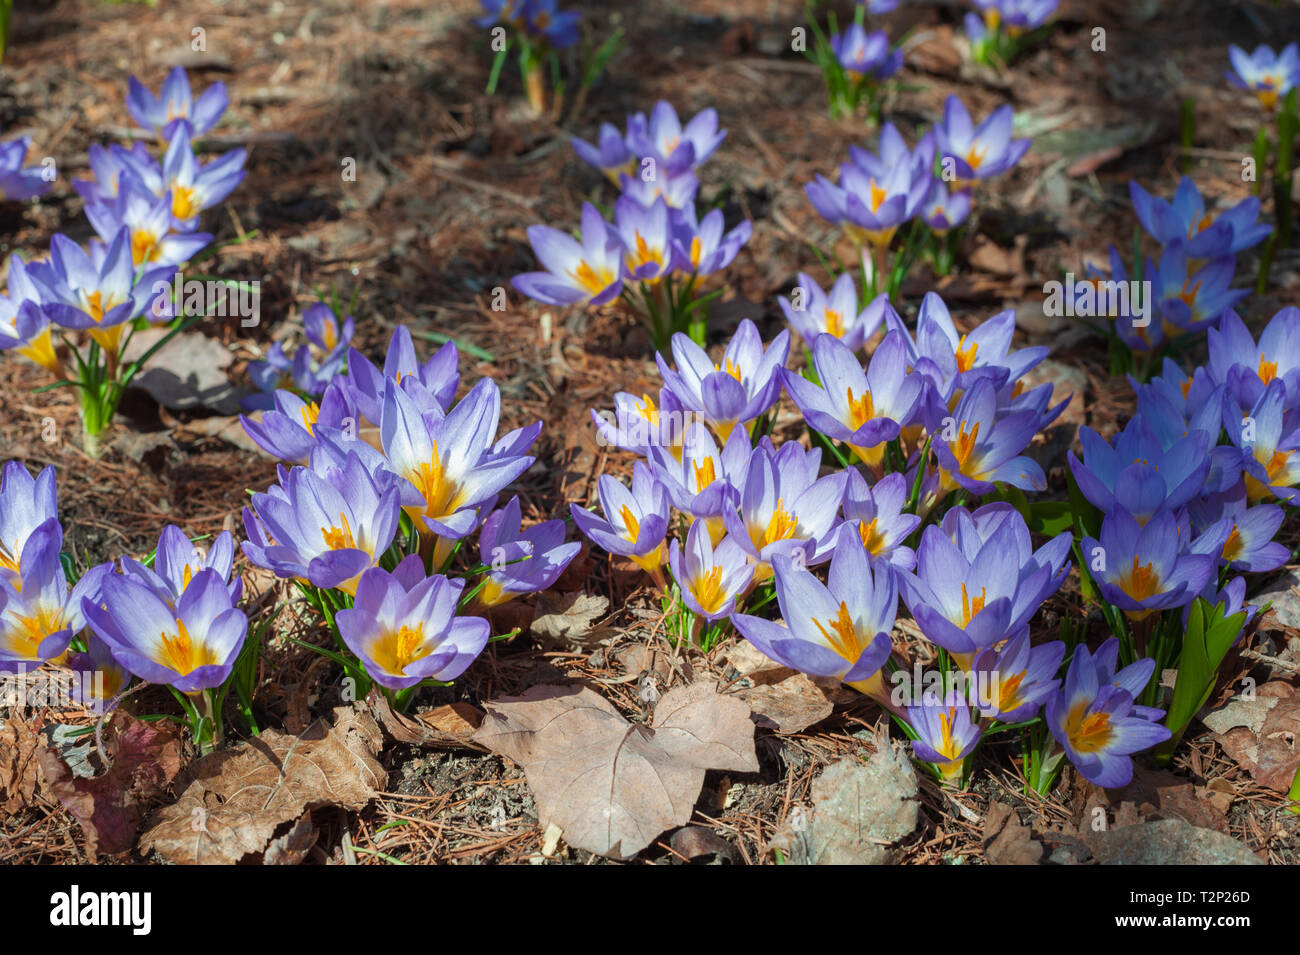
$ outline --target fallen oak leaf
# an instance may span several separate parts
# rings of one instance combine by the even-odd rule
[[[541,685],[530,688],[523,696],[489,701],[487,716],[474,738],[494,751],[522,765],[536,801],[540,826],[558,825],[568,845],[613,858],[629,858],[665,831],[688,823],[709,768],[756,773],[758,766],[748,705],[734,697],[719,695],[713,683],[698,683],[670,690],[657,702],[650,725],[629,723],[607,700],[586,687]]]
[[[265,853],[279,825],[298,819],[315,808],[335,805],[348,810],[361,810],[387,782],[387,773],[375,758],[383,742],[382,731],[364,703],[334,709],[333,727],[316,720],[300,737],[271,730],[231,748],[206,755],[187,768],[183,777],[187,785],[178,801],[160,811],[140,840],[141,852],[156,850],[168,861],[181,864],[235,864],[246,856]]]

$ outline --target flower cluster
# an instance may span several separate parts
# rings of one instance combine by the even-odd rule
[[[90,444],[111,419],[124,389],[143,362],[125,363],[122,358],[132,333],[147,324],[179,320],[171,282],[179,267],[209,245],[213,236],[198,231],[200,214],[226,198],[244,178],[245,151],[237,148],[203,164],[193,150],[192,137],[212,128],[226,107],[226,93],[218,83],[194,99],[184,71],[179,67],[168,76],[157,99],[133,77],[126,104],[139,125],[159,135],[165,151],[158,160],[139,141],[131,147],[91,145],[89,160],[93,178],[72,183],[85,202],[85,214],[97,236],[85,248],[63,234],[54,234],[47,259],[25,263],[16,255],[9,257],[7,296],[0,297],[0,350],[13,350],[46,368],[57,380],[72,382],[78,389],[84,425]]]
[[[887,122],[881,129],[877,153],[851,146],[849,162],[842,164],[837,184],[819,175],[804,188],[815,209],[824,219],[840,228],[860,249],[869,295],[887,290],[893,299],[924,238],[941,273],[950,266],[956,234],[949,234],[963,224],[971,212],[973,185],[1010,170],[1029,148],[1030,140],[1012,140],[1012,109],[1003,105],[976,126],[959,98],[949,95],[941,121],[923,135],[912,150],[895,127]],[[888,266],[888,252],[900,230],[910,222],[914,224],[891,270]],[[931,235],[921,236],[919,226],[925,226]]]
[[[979,13],[966,13],[964,23],[971,46],[972,57],[976,62],[1005,64],[1019,52],[1026,34],[1043,26],[1056,10],[1060,0],[971,0]]]
[[[287,390],[275,391],[271,408],[242,420],[249,435],[260,447],[283,461],[276,485],[254,495],[244,513],[245,554],[252,562],[300,585],[309,600],[330,620],[344,652],[361,664],[349,672],[359,681],[373,682],[404,700],[424,680],[451,680],[467,668],[488,641],[489,623],[483,618],[458,616],[458,610],[475,598],[483,609],[550,586],[579,550],[565,543],[562,525],[551,521],[523,530],[517,497],[496,511],[499,495],[535,461],[527,452],[540,434],[541,422],[498,437],[501,395],[492,379],[482,379],[457,403],[458,352],[451,342],[422,364],[406,327],[398,327],[390,342],[382,371],[355,349],[346,350],[346,372],[329,377],[318,402]],[[479,529],[482,563],[455,570],[455,559],[466,539]],[[338,346],[340,333],[331,316],[319,316]],[[479,581],[466,593],[466,582],[471,576]]]
[[[274,407],[274,395],[277,390],[291,390],[306,401],[319,401],[330,381],[344,370],[348,351],[355,331],[354,319],[350,314],[340,317],[334,306],[318,300],[303,311],[301,319],[307,343],[296,348],[291,354],[285,351],[283,342],[277,341],[271,346],[266,358],[250,362],[248,369],[249,378],[259,391],[243,399],[244,410],[268,410]]]
[[[835,117],[850,115],[862,107],[866,108],[874,119],[878,120],[883,83],[901,70],[904,61],[901,49],[892,48],[887,32],[882,29],[868,30],[865,25],[866,13],[876,15],[891,12],[897,5],[896,0],[873,0],[856,5],[853,21],[841,31],[834,12],[829,12],[825,31],[810,6],[808,21],[814,37],[814,49],[804,51],[807,57],[818,64],[823,72],[831,115]]]
[[[622,295],[644,318],[656,347],[663,347],[672,333],[690,328],[700,342],[708,302],[720,292],[693,297],[697,280],[727,268],[753,231],[748,219],[728,232],[720,208],[699,217],[695,207],[700,184],[696,171],[726,137],[712,108],[702,111],[683,126],[673,106],[661,100],[647,117],[640,113],[629,117],[625,134],[608,123],[601,127],[596,145],[575,138],[573,145],[580,158],[608,176],[622,190],[613,207],[613,222],[606,221],[591,203],[583,206],[579,239],[547,225],[530,226],[528,240],[545,271],[524,273],[511,279],[516,290],[538,301],[557,306],[592,306],[605,304]]]
[[[111,705],[134,678],[172,688],[190,714],[196,739],[209,745],[220,736],[221,687],[229,680],[245,644],[249,621],[240,607],[243,580],[233,575],[234,539],[225,531],[202,553],[177,526],[164,526],[155,550],[143,562],[127,556],[87,569],[71,587],[61,556],[63,532],[57,511],[55,471],[49,466],[33,479],[21,462],[9,461],[0,474],[0,671],[12,671],[50,664],[96,673],[100,679],[88,686],[96,698],[72,700],[89,709]]]

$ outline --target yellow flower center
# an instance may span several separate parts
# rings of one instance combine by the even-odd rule
[[[983,609],[986,601],[986,588],[982,587],[979,595],[972,600],[969,596],[965,581],[961,584],[962,604],[962,615],[961,626],[965,627],[970,623],[971,619]]]
[[[187,675],[199,667],[214,664],[218,662],[211,648],[201,641],[195,642],[190,636],[183,621],[177,618],[177,632],[175,636],[164,633],[160,634],[157,662],[183,676]]]
[[[849,416],[848,426],[856,430],[869,421],[876,417],[873,399],[868,389],[860,397],[855,398],[852,388],[847,388],[846,393],[846,400]]]
[[[314,401],[309,403],[304,403],[300,410],[300,415],[304,428],[310,434],[314,435],[314,426],[318,418],[320,409],[318,404]]]
[[[357,545],[346,514],[340,512],[338,525],[327,528],[321,527],[322,536],[327,547],[332,550],[349,549],[355,549]]]
[[[713,483],[716,479],[716,470],[712,457],[704,459],[702,463],[692,463],[695,479],[697,492],[702,491]]]
[[[1261,352],[1257,372],[1258,376],[1266,386],[1270,382],[1277,376],[1277,361],[1267,361],[1264,354]]]
[[[952,451],[962,473],[967,474],[967,465],[974,452],[976,445],[980,428],[980,423],[976,422],[972,430],[968,431],[966,422],[962,422],[956,441],[952,447]]]
[[[1240,555],[1244,546],[1244,542],[1239,532],[1239,527],[1235,523],[1225,543],[1222,552],[1222,557],[1225,561],[1230,562],[1238,558]]]
[[[833,620],[827,621],[830,630],[814,617],[812,621],[822,634],[829,648],[844,659],[851,665],[856,664],[866,647],[866,643],[859,634],[849,613],[846,603],[841,601],[837,615]]]
[[[1114,734],[1114,729],[1109,722],[1109,714],[1105,712],[1087,713],[1088,705],[1087,700],[1081,700],[1072,707],[1065,723],[1065,730],[1075,750],[1082,753],[1095,753],[1104,749],[1110,742]]]
[[[837,338],[842,338],[844,333],[844,329],[841,315],[836,311],[827,307],[824,311],[825,323],[825,333],[829,334]]]
[[[756,548],[760,550],[765,546],[774,542],[791,538],[798,526],[798,519],[784,509],[783,500],[779,498],[775,509],[765,529],[758,533],[751,531],[751,537]]]
[[[998,709],[1000,713],[1009,713],[1022,705],[1020,693],[1020,688],[1028,671],[1022,671],[1000,681],[998,696]]]
[[[1136,601],[1142,601],[1150,597],[1159,591],[1161,584],[1160,576],[1151,563],[1139,565],[1139,558],[1134,556],[1130,568],[1121,573],[1118,583],[1123,592]]]
[[[697,576],[691,584],[691,591],[699,606],[707,613],[714,613],[725,601],[727,596],[722,587],[722,566],[714,566],[707,571]]]
[[[966,372],[974,366],[978,350],[978,343],[973,341],[967,344],[968,336],[962,335],[955,353],[959,372]]]
[[[613,275],[608,269],[602,268],[599,272],[583,259],[570,274],[589,295],[596,295],[612,283]]]
[[[626,536],[629,541],[635,543],[639,533],[639,521],[628,506],[624,505],[619,512],[626,529]]]
[[[424,500],[424,506],[407,510],[413,517],[422,514],[438,519],[449,515],[458,509],[461,503],[462,493],[458,481],[447,474],[437,443],[433,440],[430,460],[420,464],[418,470],[407,474],[407,478],[420,492]]]
[[[172,190],[172,213],[175,218],[184,220],[192,218],[200,212],[199,203],[192,187],[173,185]]]
[[[372,645],[370,654],[375,663],[388,673],[396,675],[404,675],[407,666],[431,653],[434,647],[426,643],[421,623],[413,627],[404,624],[396,632],[388,631]]]
[[[145,230],[135,230],[131,236],[132,255],[134,264],[138,265],[156,258],[158,251],[157,244],[158,240],[156,236]]]
[[[879,555],[886,545],[885,538],[878,526],[877,519],[873,519],[869,522],[858,522],[858,529],[860,537],[867,552],[874,555]]]

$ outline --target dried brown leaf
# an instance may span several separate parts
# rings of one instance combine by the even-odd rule
[[[561,596],[553,600],[548,593],[541,596],[542,603],[538,610],[538,614],[531,623],[531,631],[538,636],[569,640],[590,638],[596,620],[604,615],[610,606],[607,597],[580,592]]]
[[[39,786],[38,752],[44,747],[38,733],[42,717],[37,715],[30,724],[22,719],[11,717],[0,725],[0,812],[11,814],[24,807],[32,804]]]
[[[183,864],[234,864],[245,856],[264,853],[279,825],[300,818],[304,812],[331,805],[358,811],[387,783],[387,773],[375,758],[382,745],[382,731],[365,704],[336,708],[332,728],[318,720],[297,738],[271,729],[230,749],[209,754],[188,767],[183,779],[188,784],[177,802],[161,811],[140,840],[141,851],[157,850],[168,861]]]
[[[318,830],[312,825],[310,813],[306,813],[283,835],[272,840],[264,853],[263,865],[297,865],[302,863],[317,840]]]
[[[1033,837],[1031,828],[1022,824],[1013,809],[1005,804],[996,802],[991,804],[985,819],[983,838],[988,863],[992,865],[1036,865],[1043,861],[1044,845]]]
[[[440,749],[468,749],[485,753],[486,748],[472,739],[483,718],[482,712],[468,703],[460,702],[444,705],[412,717],[394,711],[386,698],[377,690],[373,690],[367,699],[384,729],[397,741]]]
[[[650,725],[629,723],[607,700],[588,688],[569,686],[535,686],[519,697],[489,701],[487,718],[474,738],[523,766],[536,800],[540,826],[559,825],[568,845],[616,858],[631,857],[668,829],[688,823],[708,768],[752,772],[758,769],[748,705],[733,697],[720,695],[712,683],[698,683],[673,689],[658,701]]]

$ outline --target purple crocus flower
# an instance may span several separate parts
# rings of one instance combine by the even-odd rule
[[[928,132],[919,139],[915,149],[909,149],[903,136],[893,124],[887,122],[881,128],[875,153],[854,145],[848,147],[849,160],[868,176],[878,181],[884,181],[897,165],[908,165],[919,178],[921,174],[932,175],[936,145],[933,134]]]
[[[1031,145],[1030,139],[1012,140],[1013,113],[1010,105],[1001,106],[975,127],[966,108],[954,94],[946,99],[943,120],[934,129],[945,181],[963,183],[986,179],[1002,174],[1018,163]]]
[[[602,474],[597,483],[597,491],[604,519],[575,504],[570,505],[572,516],[577,527],[585,536],[610,554],[628,557],[652,575],[658,573],[665,559],[664,539],[671,514],[671,505],[667,490],[642,461],[634,463],[631,489],[625,486],[611,475]]]
[[[906,720],[918,737],[912,741],[914,755],[919,760],[934,764],[945,781],[950,782],[961,778],[964,761],[981,739],[981,729],[971,719],[970,706],[958,689],[952,688],[942,697],[933,691],[926,692],[920,701],[907,707]]]
[[[693,206],[700,187],[700,181],[691,168],[669,173],[647,164],[637,175],[620,175],[619,184],[623,197],[633,200],[647,208],[660,198],[672,209],[682,210]]]
[[[582,161],[599,170],[617,187],[621,175],[632,175],[636,169],[637,157],[628,144],[628,140],[616,127],[609,123],[603,123],[598,130],[597,143],[594,145],[576,137],[571,139],[571,143],[578,156]],[[642,125],[645,121],[643,114],[639,114]],[[630,126],[636,117],[629,117]]]
[[[697,114],[683,127],[675,109],[667,101],[658,101],[653,108],[647,126],[634,128],[629,122],[628,143],[639,156],[653,158],[662,173],[671,176],[686,169],[698,167],[713,153],[727,135],[726,131],[718,129],[718,117],[715,109],[709,108]]]
[[[460,382],[458,367],[459,355],[455,342],[447,342],[424,363],[419,361],[409,329],[401,324],[395,328],[389,343],[382,372],[354,347],[347,350],[347,376],[340,380],[340,385],[355,406],[364,423],[376,429],[380,426],[385,388],[390,381],[400,385],[425,414],[450,411]]]
[[[85,632],[86,653],[69,653],[64,664],[71,670],[82,675],[69,702],[79,705],[96,713],[102,713],[131,682],[132,675],[117,663],[112,654],[112,647],[92,631]]]
[[[854,81],[867,77],[879,81],[887,79],[899,71],[903,64],[902,50],[891,51],[888,36],[882,29],[868,33],[862,25],[853,22],[840,33],[833,33],[829,38],[830,47],[840,65]]]
[[[796,443],[788,442],[776,450],[766,438],[752,451],[739,499],[739,511],[729,508],[723,513],[727,533],[742,546],[758,566],[754,577],[761,582],[767,578],[773,559],[779,555],[791,557],[798,553],[806,564],[813,565],[825,560],[834,548],[839,522],[839,512],[847,482],[847,474],[844,470],[818,478],[821,457],[820,450],[806,451]]]
[[[1181,508],[1203,491],[1210,463],[1208,452],[1214,438],[1205,431],[1191,431],[1166,450],[1145,417],[1139,414],[1133,417],[1123,431],[1116,435],[1113,448],[1092,428],[1080,427],[1079,437],[1083,450],[1083,461],[1069,451],[1069,464],[1081,492],[1095,506],[1106,513],[1120,506],[1143,525],[1159,510]]]
[[[786,666],[812,675],[835,678],[886,704],[889,696],[884,687],[882,668],[892,652],[891,634],[897,610],[898,592],[894,573],[883,565],[873,565],[860,542],[849,536],[836,548],[825,586],[803,564],[786,556],[776,556],[774,566],[776,593],[784,624],[745,614],[734,614],[731,619],[738,632],[769,657]]]
[[[703,522],[696,521],[689,529],[684,548],[675,539],[670,543],[669,566],[681,592],[683,602],[692,613],[709,621],[714,621],[729,616],[735,611],[737,600],[749,590],[754,574],[754,567],[744,550],[731,538],[724,538],[715,547]]]
[[[660,353],[655,356],[664,382],[685,409],[703,417],[724,443],[736,425],[747,425],[766,412],[778,400],[782,382],[781,371],[789,351],[789,331],[782,330],[765,350],[757,328],[750,319],[743,319],[724,352],[721,363],[714,364],[702,348],[682,333],[673,334],[670,347],[678,369],[670,369]]]
[[[157,197],[133,182],[119,190],[116,198],[110,202],[86,203],[85,212],[93,228],[104,241],[111,242],[123,226],[129,231],[131,252],[134,265],[164,265],[177,266],[193,257],[211,242],[212,234],[194,232],[182,233],[172,232],[172,200],[169,193]]]
[[[1198,550],[1195,542],[1189,542],[1174,514],[1166,510],[1156,514],[1143,525],[1124,510],[1115,508],[1104,516],[1098,539],[1084,537],[1082,554],[1103,597],[1135,621],[1144,619],[1154,612],[1190,602],[1209,582],[1217,567],[1216,556],[1223,544],[1223,536],[1218,537],[1211,554],[1205,544]]]
[[[435,560],[440,563],[449,557],[451,542],[472,532],[485,515],[481,508],[532,465],[536,458],[524,454],[540,432],[540,423],[502,438],[496,445],[492,444],[499,424],[500,393],[493,379],[484,378],[444,417],[434,419],[420,410],[404,389],[387,382],[381,419],[382,448],[394,473],[405,479],[401,504],[422,534],[436,534]]]
[[[937,293],[927,292],[918,312],[915,341],[898,313],[889,309],[885,314],[886,329],[901,334],[907,347],[907,366],[924,372],[934,382],[938,397],[950,408],[955,397],[981,378],[989,378],[997,389],[1018,380],[1046,357],[1049,349],[1044,346],[1011,349],[1016,326],[1014,310],[1005,310],[987,319],[965,334],[958,331],[947,306]]]
[[[852,275],[846,272],[839,277],[827,293],[809,276],[800,271],[793,301],[782,296],[778,300],[785,317],[809,348],[820,335],[826,334],[838,339],[852,351],[856,352],[879,328],[889,307],[888,294],[882,292],[862,310],[858,309],[858,294]]]
[[[1145,686],[1155,668],[1155,661],[1149,658],[1139,660],[1118,673],[1114,672],[1113,659],[1118,649],[1118,641],[1112,637],[1093,656],[1083,644],[1076,647],[1064,684],[1046,703],[1047,725],[1073,765],[1092,783],[1107,788],[1121,788],[1132,779],[1132,755],[1170,739],[1171,731],[1155,721],[1164,712],[1134,705],[1134,690]]]
[[[1012,533],[1001,538],[1002,546],[1011,546],[1021,581],[1033,580],[1040,589],[1026,588],[1019,610],[1012,616],[1012,629],[1027,622],[1033,610],[1026,612],[1025,607],[1036,607],[1061,586],[1069,571],[1068,559],[1073,537],[1068,531],[1057,535],[1035,550],[1025,517],[1012,505],[1004,502],[994,502],[969,511],[964,507],[954,507],[945,514],[939,526],[967,560],[973,563],[978,560],[983,549],[998,531],[1006,527]],[[1037,573],[1042,568],[1047,568],[1048,574]]]
[[[110,144],[107,148],[98,144],[90,144],[88,151],[88,162],[92,175],[91,179],[72,179],[72,186],[87,203],[112,202],[119,194],[122,175],[125,165],[121,159],[122,153],[131,153],[136,163],[145,167],[153,167],[160,171],[161,167],[154,161],[147,147],[141,141],[135,141],[128,149],[118,144]]]
[[[1271,225],[1259,222],[1260,202],[1258,198],[1248,197],[1216,217],[1206,212],[1204,200],[1194,182],[1185,175],[1180,181],[1172,202],[1153,197],[1135,180],[1130,180],[1130,193],[1135,212],[1146,231],[1163,246],[1175,240],[1184,240],[1187,258],[1195,260],[1209,260],[1237,254],[1265,240],[1273,230]]]
[[[922,517],[904,512],[910,486],[904,475],[896,472],[887,474],[871,487],[858,469],[850,468],[842,506],[844,519],[840,534],[857,534],[872,559],[882,566],[888,564],[902,571],[911,571],[915,565],[915,551],[903,543],[921,523]]]
[[[451,681],[464,672],[485,647],[491,631],[486,618],[455,616],[465,583],[461,580],[452,580],[440,575],[426,576],[419,555],[409,555],[390,573],[378,567],[369,569],[361,576],[352,608],[341,610],[336,615],[340,636],[361,661],[371,678],[386,689],[398,691],[413,687],[425,680]]]
[[[624,249],[624,281],[653,283],[670,273],[675,268],[675,257],[671,248],[672,234],[670,211],[662,196],[647,207],[628,197],[620,197],[614,204],[614,228]]]
[[[805,186],[806,193],[820,215],[828,221],[838,226],[858,245],[884,249],[888,247],[898,228],[916,214],[929,189],[932,178],[931,170],[901,162],[889,169],[878,179],[856,162],[848,162],[841,165],[840,183],[836,185],[820,175]]]
[[[50,319],[41,306],[45,295],[38,283],[30,276],[27,265],[14,253],[9,258],[7,295],[0,295],[0,351],[13,350],[49,371],[58,378],[64,377],[60,360],[54,346]]]
[[[648,454],[651,447],[661,447],[679,461],[689,417],[674,394],[668,388],[660,388],[658,406],[648,393],[639,397],[626,392],[619,392],[614,395],[614,412],[599,412],[592,408],[591,415],[597,429],[598,442],[644,456]]]
[[[1300,482],[1300,425],[1300,413],[1286,410],[1287,388],[1281,380],[1273,379],[1247,414],[1239,419],[1232,409],[1225,410],[1224,423],[1230,441],[1243,451],[1241,462],[1244,470],[1248,501],[1255,503],[1274,496],[1289,503],[1300,497],[1294,486]]]
[[[85,625],[81,599],[96,595],[103,578],[108,574],[109,564],[90,569],[70,590],[60,557],[62,533],[57,521],[46,521],[33,531],[22,548],[19,572],[0,574],[0,672],[14,670],[21,666],[35,667],[44,662],[59,662],[73,638]]]
[[[207,569],[198,572],[173,607],[136,577],[108,573],[103,576],[98,600],[83,600],[84,613],[95,634],[105,642],[119,665],[145,682],[169,685],[188,695],[219,686],[228,679],[247,634],[248,620],[243,611],[233,605],[228,587],[217,570]]]
[[[129,77],[126,104],[132,117],[141,128],[152,131],[162,139],[170,139],[177,128],[183,123],[191,136],[199,136],[211,130],[217,123],[227,107],[229,101],[225,84],[220,82],[213,83],[197,98],[193,97],[187,74],[183,67],[177,66],[170,71],[164,80],[159,96],[154,96],[135,76]]]
[[[259,420],[248,416],[241,416],[241,423],[250,438],[260,447],[273,456],[287,462],[306,463],[318,439],[318,430],[341,431],[345,429],[350,418],[355,423],[355,411],[348,399],[348,394],[340,385],[328,386],[319,402],[305,400],[291,391],[277,389],[273,396],[274,408],[263,412]]]
[[[684,272],[701,275],[710,275],[727,267],[752,236],[752,223],[746,219],[729,231],[725,231],[725,222],[722,210],[714,209],[707,213],[702,220],[697,221],[693,202],[674,209],[672,218],[673,226],[672,247],[674,254],[674,267]]]
[[[959,486],[980,495],[993,491],[996,482],[1003,482],[1025,490],[1045,490],[1047,481],[1040,464],[1020,453],[1026,448],[1041,425],[1042,418],[1033,411],[1019,411],[1003,414],[999,412],[995,387],[988,378],[981,378],[963,393],[951,415],[938,422],[926,422],[934,437],[932,444],[941,468],[941,480],[946,490]]]
[[[248,540],[241,546],[252,563],[271,570],[279,577],[297,579],[324,589],[336,588],[352,594],[363,571],[375,565],[391,543],[398,529],[400,490],[396,483],[374,476],[355,452],[349,453],[342,467],[295,467],[283,475],[281,482],[252,497],[251,506],[244,509],[244,525]]]
[[[1289,557],[1289,548],[1273,540],[1284,519],[1283,509],[1269,502],[1248,506],[1245,480],[1239,480],[1234,486],[1223,492],[1203,496],[1189,503],[1188,509],[1194,526],[1203,533],[1220,522],[1228,522],[1229,531],[1218,559],[1232,570],[1259,573],[1275,570],[1286,563]]]
[[[1209,359],[1206,367],[1213,382],[1228,386],[1229,392],[1242,410],[1252,407],[1258,401],[1269,384],[1276,378],[1285,384],[1286,407],[1288,411],[1300,405],[1300,308],[1286,307],[1275,313],[1261,333],[1257,344],[1242,320],[1232,308],[1224,312],[1217,327],[1211,327],[1207,333]]]
[[[970,214],[972,206],[972,196],[969,188],[950,191],[941,180],[935,180],[918,213],[923,222],[934,232],[941,236],[964,223]]]
[[[216,537],[206,554],[202,553],[179,527],[167,524],[160,534],[152,567],[126,556],[122,557],[123,572],[139,580],[170,606],[174,606],[199,572],[208,569],[216,570],[228,587],[232,605],[238,603],[242,595],[243,581],[238,575],[232,577],[234,550],[234,537],[226,530]]]
[[[580,11],[561,11],[557,9],[557,0],[525,0],[523,7],[523,20],[526,31],[531,35],[542,39],[556,49],[565,49],[575,44],[579,38]]]
[[[1229,288],[1236,270],[1236,259],[1231,256],[1214,259],[1194,271],[1182,239],[1175,239],[1164,248],[1158,269],[1152,272],[1148,266],[1148,278],[1152,283],[1153,297],[1162,318],[1164,335],[1171,339],[1183,333],[1200,331],[1219,321],[1224,313],[1249,294],[1249,290]]]
[[[553,520],[537,523],[524,532],[521,528],[521,508],[517,497],[512,497],[505,507],[492,513],[484,521],[479,535],[480,560],[491,568],[477,599],[485,607],[497,606],[521,595],[545,590],[552,586],[582,548],[579,542],[565,543],[565,521]]]
[[[23,167],[31,144],[30,137],[22,136],[15,139],[0,143],[0,201],[23,201],[47,193],[53,184],[53,179],[47,179],[46,166]]]
[[[1060,681],[1054,678],[1064,658],[1066,648],[1062,641],[1054,641],[1035,647],[1030,647],[1030,632],[1026,626],[999,650],[988,648],[978,653],[972,664],[972,685],[978,691],[972,693],[971,703],[978,708],[982,716],[996,719],[1004,723],[1015,723],[1034,718],[1046,701],[1059,687]]]
[[[1057,8],[1059,0],[973,0],[974,4],[983,14],[989,30],[997,30],[1004,25],[1009,35],[1014,36],[1042,25]]]
[[[173,226],[177,231],[188,232],[197,228],[199,213],[223,201],[244,179],[246,172],[243,168],[247,152],[242,148],[231,150],[204,165],[200,164],[193,151],[188,126],[180,125],[172,134],[160,167],[142,160],[132,153],[120,153],[119,158],[123,165],[122,177],[134,181],[156,196],[171,194]]]
[[[618,296],[622,290],[624,249],[617,233],[588,202],[583,204],[581,242],[559,230],[543,225],[530,226],[527,231],[530,244],[545,271],[524,273],[511,279],[512,285],[523,294],[550,305],[601,305]]]
[[[1278,54],[1269,46],[1259,45],[1250,55],[1236,45],[1229,45],[1229,53],[1232,69],[1225,74],[1229,82],[1237,88],[1253,92],[1265,109],[1273,110],[1279,101],[1300,83],[1300,47],[1292,41]]]
[[[923,381],[920,376],[907,374],[905,367],[905,342],[899,332],[889,332],[876,349],[865,372],[852,349],[834,336],[822,335],[812,345],[814,365],[820,386],[788,370],[783,371],[787,390],[810,426],[828,437],[848,444],[858,458],[872,468],[879,470],[887,443],[900,435],[900,427],[911,423],[921,399]]]
[[[720,451],[703,422],[695,420],[689,424],[678,458],[673,452],[657,446],[649,448],[649,466],[654,476],[664,485],[675,507],[692,519],[705,522],[713,543],[719,542],[725,533],[724,515],[729,510],[734,510],[749,464],[751,445],[744,430],[734,429]]]
[[[20,461],[8,461],[0,472],[0,579],[9,576],[20,579],[22,571],[22,556],[29,540],[37,529],[52,522],[57,528],[57,490],[54,466],[46,466],[34,479]]]
[[[1065,577],[1064,553],[1070,541],[1059,538],[1033,553],[1024,523],[986,512],[978,522],[971,514],[964,515],[963,528],[950,521],[945,529],[932,524],[923,531],[914,574],[900,574],[900,586],[904,600],[926,639],[950,651],[964,668],[980,650],[994,647],[1021,629],[1046,598],[1058,589]],[[988,521],[987,537],[980,530],[981,521]]]
[[[1136,272],[1132,280],[1118,250],[1112,245],[1108,247],[1109,273],[1089,263],[1086,269],[1089,279],[1076,285],[1077,296],[1084,301],[1076,301],[1076,315],[1090,311],[1099,316],[1112,319],[1114,332],[1132,352],[1144,352],[1159,347],[1165,339],[1164,322],[1152,322],[1156,302],[1150,301],[1154,296],[1134,285],[1137,280]],[[1149,288],[1154,290],[1156,267],[1148,258],[1144,270],[1144,279],[1153,283]],[[1085,308],[1086,298],[1091,293],[1093,302]],[[1125,289],[1134,289],[1132,294]]]
[[[133,265],[129,229],[122,227],[108,246],[101,264],[97,265],[91,255],[61,233],[52,237],[49,261],[30,265],[27,272],[41,285],[44,302],[43,308],[51,321],[66,328],[84,330],[109,353],[117,354],[125,323],[146,312],[153,296],[153,284],[158,281],[167,282],[175,266],[163,266],[143,272],[138,278]]]

